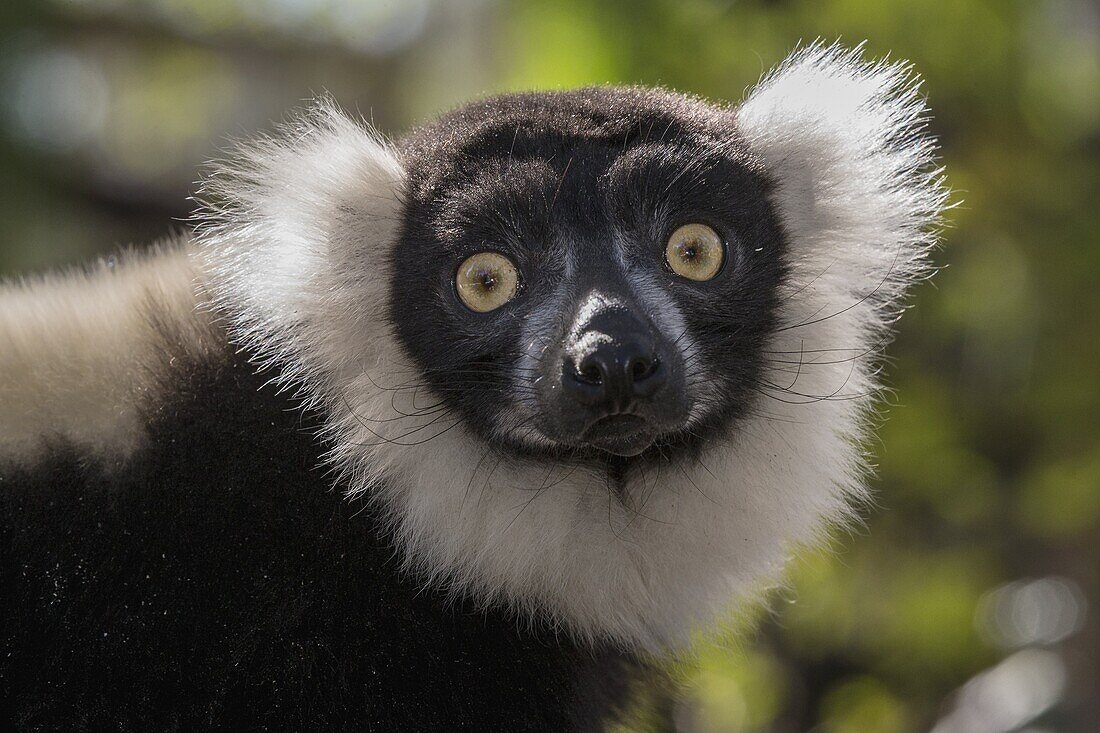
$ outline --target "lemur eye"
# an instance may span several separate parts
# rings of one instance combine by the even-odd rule
[[[519,283],[519,274],[517,268],[506,256],[493,252],[482,252],[465,259],[459,267],[456,276],[456,288],[460,299],[467,307],[476,312],[488,312],[501,307],[516,295]]]
[[[706,281],[715,277],[721,269],[725,255],[725,248],[722,240],[714,229],[702,223],[689,223],[678,228],[673,232],[666,246],[666,261],[671,270],[678,275],[696,281]]]

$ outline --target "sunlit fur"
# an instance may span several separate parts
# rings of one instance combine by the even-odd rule
[[[391,252],[401,208],[403,170],[395,151],[376,133],[322,102],[275,138],[244,146],[208,180],[198,237],[214,303],[228,316],[235,338],[257,350],[278,379],[327,412],[331,459],[362,492],[385,509],[407,565],[429,581],[547,618],[583,638],[605,638],[648,649],[678,645],[734,602],[754,598],[773,581],[794,548],[813,541],[864,497],[865,458],[860,447],[877,384],[877,357],[907,286],[923,275],[944,193],[932,162],[933,143],[924,130],[924,106],[908,66],[862,62],[858,52],[815,46],[798,51],[751,92],[737,114],[738,128],[778,186],[774,201],[790,240],[790,275],[782,297],[782,321],[768,349],[767,375],[749,420],[697,459],[637,476],[617,498],[600,476],[574,466],[496,454],[446,411],[422,409],[437,402],[422,390],[401,387],[420,382],[385,318]]]
[[[25,280],[0,286],[0,461],[32,461],[50,447],[70,446],[108,464],[125,460],[144,441],[145,410],[156,388],[162,365],[156,329],[171,331],[192,350],[210,349],[214,338],[208,325],[194,318],[196,272],[182,241],[163,244],[147,254],[128,253],[111,257],[86,270]]]

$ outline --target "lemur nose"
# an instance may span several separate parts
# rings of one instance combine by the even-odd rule
[[[602,405],[612,413],[628,410],[635,401],[653,396],[667,380],[667,370],[652,346],[637,337],[623,340],[605,338],[575,363],[567,356],[563,376],[563,388],[580,402],[590,405]]]

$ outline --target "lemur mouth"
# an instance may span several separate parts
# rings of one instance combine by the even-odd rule
[[[616,414],[603,417],[593,422],[584,432],[582,438],[584,443],[614,455],[626,457],[635,456],[641,453],[652,444],[655,434],[652,424],[644,418],[633,414]]]

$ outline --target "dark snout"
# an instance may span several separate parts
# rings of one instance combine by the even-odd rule
[[[555,371],[553,382],[561,388],[543,396],[548,415],[552,416],[550,429],[564,442],[593,446],[614,454],[628,456],[642,452],[662,433],[682,425],[687,413],[682,360],[673,343],[654,324],[644,311],[631,301],[593,293],[582,299],[570,328],[564,336],[561,349],[547,355],[546,371]]]

